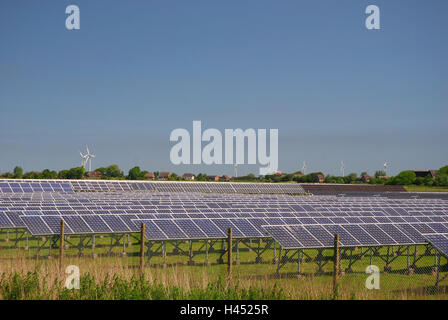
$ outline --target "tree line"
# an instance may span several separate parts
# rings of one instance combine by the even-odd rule
[[[318,182],[329,183],[347,184],[358,183],[365,183],[381,185],[415,185],[448,187],[448,166],[441,167],[435,176],[429,175],[422,177],[417,177],[414,171],[410,170],[402,171],[397,176],[387,177],[385,171],[376,171],[374,176],[369,176],[367,172],[363,172],[359,175],[355,173],[351,173],[345,176],[324,175],[322,172],[316,172],[305,174],[299,171],[287,174],[276,174],[261,176],[257,176],[253,174],[237,177],[233,177],[231,181],[274,182],[285,182],[314,183]],[[46,169],[40,172],[34,171],[24,172],[20,166],[16,166],[13,171],[0,174],[0,178],[15,179],[81,179],[88,178],[134,180],[145,180],[149,171],[143,170],[137,166],[130,169],[126,176],[117,164],[106,167],[101,167],[94,170],[98,176],[88,174],[83,167],[78,167],[57,171]],[[208,175],[204,173],[200,173],[194,176],[196,181],[205,181],[209,179]],[[171,173],[167,180],[179,181],[185,179],[181,176],[175,173]],[[156,181],[159,175],[158,171],[152,172]]]

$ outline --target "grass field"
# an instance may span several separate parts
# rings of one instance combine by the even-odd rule
[[[426,186],[408,185],[410,186],[405,186],[405,189],[409,192],[448,192],[448,187],[438,187]]]
[[[80,290],[69,290],[64,288],[66,274],[59,274],[58,255],[58,248],[53,248],[51,259],[48,248],[44,249],[36,256],[37,239],[29,240],[29,250],[24,250],[24,241],[19,242],[18,249],[14,247],[14,233],[10,233],[8,242],[5,241],[6,233],[0,235],[0,299],[7,299],[447,299],[447,281],[442,282],[437,290],[432,290],[436,277],[431,272],[434,262],[434,255],[429,255],[421,258],[413,275],[406,275],[407,256],[399,256],[391,265],[392,269],[390,273],[380,273],[380,290],[369,290],[364,286],[368,275],[364,270],[370,263],[370,257],[365,257],[353,265],[353,273],[346,273],[340,277],[338,294],[334,297],[332,285],[332,276],[333,264],[331,260],[324,266],[322,274],[317,274],[317,265],[311,261],[316,258],[316,250],[306,250],[310,257],[302,261],[301,267],[302,275],[297,276],[297,263],[289,262],[276,274],[277,265],[272,263],[274,252],[270,249],[264,254],[262,263],[253,263],[257,254],[241,246],[239,253],[239,264],[234,264],[232,281],[227,284],[227,265],[216,263],[220,251],[209,252],[209,265],[204,264],[205,252],[197,252],[201,243],[193,243],[195,265],[187,265],[188,256],[173,252],[174,246],[167,244],[167,259],[165,267],[160,253],[153,257],[145,270],[144,278],[139,277],[139,246],[136,239],[131,238],[131,244],[125,243],[126,256],[121,246],[115,247],[111,255],[105,255],[111,240],[107,237],[96,239],[96,258],[92,258],[92,249],[87,247],[83,250],[83,256],[78,256],[76,248],[67,248],[63,266],[74,265],[79,266],[81,277]],[[377,256],[373,256],[373,263],[383,271],[385,263]],[[331,259],[332,250],[323,251],[325,259]],[[349,260],[345,258],[342,261],[342,271],[346,268]],[[189,244],[183,243],[179,246],[186,251]],[[418,254],[423,253],[425,247],[418,247]],[[442,258],[441,265],[446,266],[447,260]],[[361,249],[356,249],[353,254],[359,254]],[[381,254],[385,255],[385,249],[381,249]],[[446,267],[440,275],[446,274]],[[69,241],[75,242],[73,236]]]

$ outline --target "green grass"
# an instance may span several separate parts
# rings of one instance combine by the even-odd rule
[[[139,246],[136,239],[131,238],[131,244],[125,246],[126,256],[122,256],[123,246],[115,247],[111,255],[106,255],[110,241],[109,237],[96,237],[96,258],[92,258],[92,249],[86,245],[81,258],[74,246],[78,243],[75,236],[67,240],[74,245],[68,247],[64,261],[64,266],[72,264],[79,266],[81,273],[81,290],[68,290],[64,288],[65,275],[59,274],[58,257],[58,248],[52,249],[52,258],[48,258],[50,252],[48,247],[40,251],[39,256],[36,255],[37,239],[29,239],[29,250],[24,249],[24,239],[18,243],[18,248],[14,247],[15,232],[9,232],[10,242],[5,241],[6,233],[0,234],[0,299],[334,299],[447,299],[446,288],[448,281],[442,282],[440,291],[430,291],[436,279],[431,270],[434,264],[434,258],[432,254],[422,257],[418,264],[414,275],[406,275],[407,256],[399,256],[391,265],[392,269],[391,273],[382,273],[385,263],[377,256],[372,256],[372,263],[381,269],[380,290],[368,290],[364,287],[367,276],[365,269],[370,263],[370,257],[366,256],[352,266],[353,273],[346,273],[339,279],[339,291],[337,297],[333,297],[332,282],[333,264],[331,260],[323,267],[323,274],[317,274],[318,267],[312,260],[316,259],[316,250],[305,250],[310,257],[303,260],[301,264],[302,276],[297,277],[297,265],[296,260],[285,265],[277,276],[276,270],[277,265],[272,263],[275,254],[271,248],[264,253],[262,263],[254,263],[256,254],[240,244],[239,257],[239,264],[234,264],[232,281],[227,285],[227,265],[216,263],[219,256],[219,251],[209,252],[209,265],[205,265],[205,252],[197,252],[203,243],[195,242],[193,246],[195,265],[187,265],[188,256],[173,252],[174,246],[168,242],[167,247],[168,256],[165,267],[160,252],[150,259],[150,265],[146,267],[144,279],[139,278]],[[341,263],[343,271],[348,267],[349,259],[345,256]],[[324,259],[331,259],[332,250],[323,251]],[[188,244],[184,242],[180,244],[182,250],[187,250]],[[418,254],[424,253],[424,246],[418,246]],[[360,254],[361,249],[353,250],[353,255]],[[387,252],[384,247],[379,253],[384,256]],[[442,257],[441,264],[446,266],[447,260]],[[445,275],[448,271],[444,269],[441,275]],[[236,261],[237,255],[235,250],[233,256]],[[256,247],[257,241],[252,243]]]
[[[407,191],[410,192],[448,192],[448,187],[442,187],[424,186],[410,185],[408,186],[404,186]]]

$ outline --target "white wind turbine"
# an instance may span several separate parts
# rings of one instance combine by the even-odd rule
[[[345,166],[343,161],[341,161],[341,172],[343,178],[345,175]]]
[[[302,170],[302,172],[305,176],[306,174],[306,170],[307,168],[306,161],[303,161]]]
[[[237,177],[238,176],[237,173],[237,169],[238,165],[236,162],[234,165],[234,176]]]
[[[385,174],[387,177],[387,168],[389,165],[389,164],[386,160],[383,165]]]
[[[81,166],[85,168],[87,161],[87,155],[83,155],[81,151],[79,150],[78,150],[80,155],[82,159]]]
[[[85,168],[87,164],[88,162],[89,164],[89,172],[91,172],[92,168],[92,158],[94,158],[97,156],[95,155],[90,153],[88,146],[89,145],[86,145],[86,149],[87,153],[84,155],[83,155],[80,150],[79,153],[80,153],[82,160],[83,158],[82,165]]]

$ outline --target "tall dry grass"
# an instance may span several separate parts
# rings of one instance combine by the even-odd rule
[[[81,274],[81,286],[79,290],[69,290],[64,287],[67,274],[59,272],[58,259],[41,258],[37,259],[31,258],[26,251],[19,250],[13,258],[0,258],[0,299],[307,299],[311,300],[328,299],[448,299],[444,286],[437,292],[428,292],[427,288],[419,286],[411,289],[405,286],[401,289],[366,290],[364,285],[365,275],[347,275],[340,278],[338,294],[334,295],[330,275],[296,277],[292,275],[276,277],[268,271],[269,265],[261,265],[266,274],[251,274],[248,266],[240,266],[234,270],[232,282],[228,285],[226,279],[226,267],[217,265],[209,266],[202,265],[190,266],[174,264],[165,267],[154,265],[145,269],[144,277],[140,277],[139,269],[135,267],[135,258],[116,256],[112,257],[100,256],[94,259],[90,257],[65,257],[63,266],[74,265],[79,267]]]

